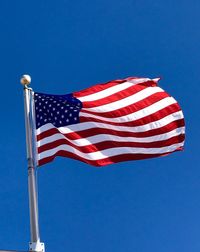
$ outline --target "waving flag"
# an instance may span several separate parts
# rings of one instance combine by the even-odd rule
[[[100,166],[123,161],[145,159],[165,155],[183,149],[185,133],[184,118],[181,109],[176,100],[156,85],[159,79],[137,78],[131,77],[121,80],[116,80],[103,84],[99,84],[78,92],[65,95],[54,95],[38,93],[34,93],[36,125],[37,151],[37,162],[39,166],[51,161],[57,156],[61,156],[76,159],[95,166]]]

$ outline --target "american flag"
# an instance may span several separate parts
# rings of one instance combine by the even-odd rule
[[[157,85],[159,78],[154,79],[130,77],[125,79],[111,81],[104,84],[98,84],[84,90],[65,95],[54,95],[39,93],[34,93],[35,116],[36,128],[36,139],[37,150],[36,157],[38,166],[42,165],[51,161],[58,156],[73,158],[95,166],[101,166],[123,161],[145,159],[165,155],[183,149],[185,134],[184,118],[181,109],[176,100],[159,87]]]

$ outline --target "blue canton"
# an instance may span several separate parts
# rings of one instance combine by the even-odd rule
[[[55,127],[59,127],[66,126],[72,124],[76,124],[80,122],[79,117],[79,113],[82,107],[82,105],[81,101],[76,98],[71,94],[63,95],[53,95],[38,93],[34,93],[35,108],[36,122],[36,128],[38,128],[48,123],[52,123]]]

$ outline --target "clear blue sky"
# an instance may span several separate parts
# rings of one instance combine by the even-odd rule
[[[199,15],[200,1],[196,0],[189,1],[111,0],[73,0],[46,1],[42,0],[28,1],[0,1],[0,29],[1,33],[0,48],[1,91],[0,96],[1,131],[0,154],[1,158],[0,175],[0,249],[27,249],[29,240],[29,219],[26,158],[22,87],[19,83],[20,76],[25,73],[32,75],[32,87],[35,91],[48,93],[63,94],[83,89],[97,83],[130,76],[163,77],[159,85],[176,98],[183,109],[187,125],[185,151],[176,153],[166,157],[142,161],[128,162],[108,166],[100,169],[92,167],[80,162],[64,158],[57,158],[54,162],[42,167],[38,172],[40,226],[41,238],[46,244],[46,252],[73,252],[148,252],[195,252],[200,251],[200,203],[199,134],[200,62],[200,20]]]

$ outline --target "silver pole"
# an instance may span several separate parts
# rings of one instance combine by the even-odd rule
[[[0,250],[0,252],[26,252],[28,251],[24,251],[14,250]]]
[[[33,115],[33,94],[32,89],[27,86],[30,82],[31,80],[30,76],[26,75],[24,75],[21,80],[21,82],[24,86],[24,103],[25,115],[26,137],[27,160],[28,162],[28,183],[29,199],[30,221],[30,226],[31,240],[29,244],[29,250],[39,252],[44,251],[44,244],[40,242],[39,226],[38,215],[38,209],[37,190],[35,174],[35,163],[34,154],[35,156],[33,140],[34,141]]]

